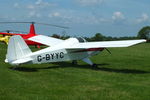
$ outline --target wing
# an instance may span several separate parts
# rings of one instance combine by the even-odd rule
[[[36,35],[38,36],[34,36],[28,39],[29,40],[43,44],[49,46],[53,46],[60,43],[64,41],[65,40],[57,39],[55,38],[42,35]]]
[[[131,40],[117,41],[109,41],[95,42],[89,42],[81,43],[65,48],[68,49],[81,49],[96,48],[102,48],[117,47],[128,47],[139,43],[146,42],[146,40],[142,39],[140,40]]]

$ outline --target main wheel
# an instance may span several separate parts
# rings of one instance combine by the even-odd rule
[[[77,65],[77,60],[73,60],[72,63],[72,65]]]
[[[93,69],[97,69],[98,68],[97,64],[93,64],[92,67]]]

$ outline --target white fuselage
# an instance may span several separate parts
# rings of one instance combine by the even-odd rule
[[[69,50],[65,48],[71,46],[80,42],[75,38],[70,38],[61,43],[57,45],[43,49],[39,51],[33,52],[33,53],[26,56],[28,58],[29,56],[32,60],[33,58],[32,63],[36,64],[36,63],[38,64],[52,62],[68,61],[71,60],[80,60],[88,57],[92,55],[94,55],[100,52],[98,51],[83,51],[83,49],[76,50],[72,49]]]
[[[126,47],[134,45],[140,43],[147,41],[145,40],[132,40],[118,41],[114,41],[90,42],[86,42],[85,39],[81,38],[70,38],[66,40],[55,39],[55,38],[43,36],[42,35],[33,37],[31,40],[33,40],[37,42],[39,41],[41,43],[46,44],[51,47],[47,47],[47,48],[34,52],[32,52],[25,42],[21,36],[17,35],[15,36],[13,36],[10,38],[7,50],[7,53],[5,61],[6,62],[12,65],[26,64],[29,63],[38,64],[52,62],[56,62],[74,60],[81,60],[89,64],[94,66],[94,64],[90,61],[89,57],[97,54],[101,51],[108,47]]]

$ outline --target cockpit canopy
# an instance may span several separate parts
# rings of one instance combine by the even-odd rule
[[[87,41],[82,37],[77,37],[77,40],[81,43],[83,43]]]

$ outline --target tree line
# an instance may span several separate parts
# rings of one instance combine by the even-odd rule
[[[138,39],[145,39],[149,41],[150,41],[150,26],[146,26],[142,28],[137,34],[137,36],[132,36],[128,37],[124,36],[126,37],[117,37],[105,36],[101,33],[96,33],[94,36],[90,37],[82,37],[84,38],[88,41],[108,41],[119,40],[123,40]],[[57,38],[62,39],[66,39],[71,37],[67,35],[60,36],[62,35],[54,34],[51,36]]]

